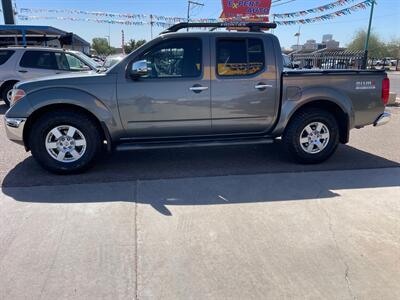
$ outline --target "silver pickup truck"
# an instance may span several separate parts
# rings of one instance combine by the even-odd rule
[[[303,163],[319,163],[330,157],[340,143],[348,143],[350,129],[372,125],[376,126],[387,123],[391,115],[384,110],[389,96],[389,80],[385,71],[351,70],[284,70],[280,43],[274,35],[260,31],[258,24],[250,23],[243,25],[251,30],[245,32],[207,31],[178,33],[179,28],[200,27],[192,24],[182,23],[172,27],[155,39],[133,52],[112,68],[102,73],[60,75],[17,84],[12,93],[12,106],[5,115],[6,128],[9,139],[25,146],[43,167],[53,172],[65,174],[83,171],[93,163],[97,155],[102,151],[181,147],[271,143],[277,138],[282,138],[283,147],[297,161]],[[220,22],[206,26],[224,27]]]

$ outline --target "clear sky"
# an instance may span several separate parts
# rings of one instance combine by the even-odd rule
[[[187,0],[182,0],[14,0],[18,9],[25,8],[70,9],[127,13],[164,15],[168,16],[185,17],[187,12]],[[110,33],[112,46],[120,47],[121,41],[121,29],[125,31],[125,40],[133,39],[150,39],[150,26],[128,26],[101,24],[90,22],[77,22],[57,20],[45,20],[23,21],[17,20],[18,24],[47,25],[53,26],[69,32],[74,32],[89,41],[94,37],[106,37]],[[300,43],[304,43],[308,39],[321,40],[323,34],[330,33],[334,35],[334,39],[339,40],[343,46],[350,42],[356,30],[368,28],[369,9],[356,12],[349,16],[337,17],[336,19],[312,24],[302,25]],[[400,0],[377,0],[378,4],[375,9],[373,24],[374,29],[385,41],[394,38],[400,38]],[[308,9],[327,4],[335,0],[296,0],[283,5],[276,5],[289,0],[280,0],[271,9],[271,13],[284,13]],[[192,18],[217,18],[221,11],[221,0],[198,0],[206,5],[192,10]],[[289,47],[297,42],[294,35],[299,29],[298,25],[292,26],[280,26],[274,32],[280,39],[282,46]],[[154,35],[162,29],[154,27]],[[3,24],[3,16],[0,15],[0,24]],[[83,15],[75,15],[75,17],[86,17]],[[34,15],[46,15],[43,13],[37,13]],[[55,13],[48,16],[57,16]],[[327,13],[323,13],[311,16],[315,16]],[[353,3],[362,2],[360,0]]]

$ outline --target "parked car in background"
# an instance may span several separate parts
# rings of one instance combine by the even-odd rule
[[[103,59],[100,57],[96,55],[89,55],[89,57],[99,65],[102,66],[104,63],[104,59]]]
[[[65,50],[57,48],[34,47],[30,48],[20,47],[12,47],[8,48],[0,48],[0,98],[9,106],[11,99],[11,92],[15,84],[21,81],[29,80],[46,76],[71,72],[78,72],[95,70],[100,66],[83,53],[77,51]]]
[[[102,61],[98,61],[95,59],[87,55],[82,52],[78,51],[68,51],[73,54],[74,54],[80,58],[84,62],[91,66],[92,68],[97,69],[102,68],[100,67],[104,64],[103,63]]]
[[[105,60],[103,66],[102,64],[102,68],[107,69],[111,68],[113,66],[121,61],[126,55],[124,54],[117,54],[115,55],[111,55],[107,56]]]
[[[377,60],[374,63],[375,66],[396,66],[397,62],[397,60],[391,57],[385,57],[385,58]]]
[[[283,62],[283,66],[284,68],[293,69],[294,67],[289,56],[285,54],[282,54]]]

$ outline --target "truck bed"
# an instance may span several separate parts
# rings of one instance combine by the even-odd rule
[[[373,123],[377,116],[382,113],[384,109],[384,105],[382,101],[382,81],[387,75],[384,70],[321,70],[314,69],[310,70],[285,70],[282,72],[283,100],[291,100],[300,101],[305,98],[316,100],[339,100],[339,104],[347,106],[352,115],[350,116],[351,124],[350,128],[359,128]],[[293,99],[294,93],[300,99]]]

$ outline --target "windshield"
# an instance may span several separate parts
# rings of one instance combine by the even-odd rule
[[[108,69],[116,64],[121,61],[124,57],[122,56],[113,56],[115,57],[110,57],[106,58],[105,62],[104,63],[103,68],[104,68]]]
[[[83,52],[72,52],[81,59],[93,69],[97,69],[101,67],[102,66],[88,56],[82,53]]]

